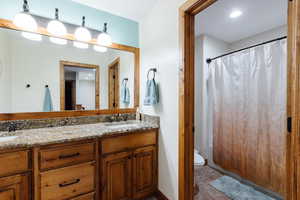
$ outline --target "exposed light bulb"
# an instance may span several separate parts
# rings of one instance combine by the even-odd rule
[[[105,23],[104,26],[103,32],[99,34],[98,39],[97,37],[97,42],[99,45],[108,46],[112,45],[112,40],[111,36],[107,33],[107,23]]]
[[[27,0],[24,0],[23,7],[23,12],[18,13],[14,18],[13,23],[13,24],[19,28],[24,29],[22,30],[33,32],[37,31],[38,27],[36,20],[33,17],[29,12],[29,8]]]
[[[67,41],[68,40],[59,38],[51,37],[48,39],[53,43],[61,45],[66,45],[67,43]]]
[[[26,32],[22,32],[22,36],[27,39],[34,41],[42,41],[42,36],[38,34],[34,33]]]
[[[61,37],[66,35],[67,34],[67,30],[64,24],[60,21],[59,22],[59,17],[58,10],[56,7],[55,14],[55,19],[49,22],[47,27],[47,31],[52,34],[52,35]]]
[[[95,51],[100,52],[102,53],[107,52],[108,48],[107,50],[107,47],[100,46],[96,45],[93,46],[95,47],[93,47]]]
[[[89,47],[89,45],[85,43],[74,41],[73,44],[75,47],[82,49],[88,49]]]
[[[84,42],[88,42],[92,39],[90,31],[86,28],[85,27],[85,17],[83,17],[82,20],[83,20],[82,22],[82,26],[77,28],[75,32],[75,38],[80,41]]]

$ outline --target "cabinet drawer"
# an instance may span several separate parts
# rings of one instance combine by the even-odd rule
[[[27,170],[30,168],[29,161],[29,151],[19,151],[21,152],[16,152],[6,153],[0,154],[0,176],[4,176],[4,175],[22,172]]]
[[[95,194],[94,193],[90,193],[88,194],[83,195],[70,199],[73,200],[95,200]]]
[[[150,131],[148,132],[132,134],[124,136],[115,137],[104,139],[102,142],[102,152],[103,154],[117,152],[126,151],[132,149],[150,145],[155,145],[156,143],[156,131]]]
[[[41,200],[61,200],[70,198],[75,197],[81,194],[84,194],[95,191],[95,163],[87,163],[60,169],[52,170],[45,172],[41,173],[40,177],[41,177],[40,183],[41,189]]]
[[[65,166],[94,160],[95,156],[95,143],[90,143],[88,144],[78,145],[59,147],[61,148],[44,149],[40,151],[40,169],[43,170]]]

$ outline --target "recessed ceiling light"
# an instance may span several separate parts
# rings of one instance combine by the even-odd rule
[[[236,18],[241,16],[242,14],[243,13],[239,10],[235,10],[231,12],[230,17],[231,18]]]

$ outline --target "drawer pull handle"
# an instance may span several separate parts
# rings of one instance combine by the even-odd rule
[[[59,187],[66,187],[71,185],[76,184],[80,182],[80,179],[76,179],[76,180],[66,183],[63,183],[59,184]]]
[[[60,154],[59,159],[66,159],[80,156],[80,153],[76,152],[78,153],[67,155],[61,155]]]

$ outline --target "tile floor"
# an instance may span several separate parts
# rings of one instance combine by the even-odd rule
[[[222,176],[222,174],[211,168],[207,166],[195,166],[195,182],[199,187],[199,191],[197,195],[195,196],[194,200],[230,200],[226,195],[221,192],[220,192],[208,184],[212,181]]]

